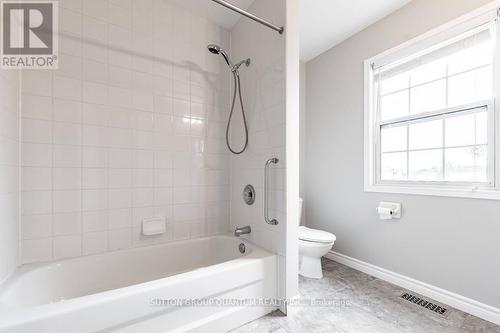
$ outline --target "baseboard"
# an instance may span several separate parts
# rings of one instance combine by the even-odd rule
[[[496,324],[500,326],[500,309],[488,305],[463,296],[431,285],[400,274],[388,270],[339,253],[331,251],[324,257],[332,260],[380,279],[417,293],[460,310]]]

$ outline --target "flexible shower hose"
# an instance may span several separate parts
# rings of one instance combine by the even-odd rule
[[[234,154],[238,155],[243,153],[246,149],[248,145],[248,131],[246,117],[242,98],[241,91],[241,87],[240,78],[237,71],[233,71],[234,83],[234,90],[232,102],[231,109],[226,129],[226,143],[229,150]],[[229,139],[229,134],[230,126],[234,110],[236,99],[238,93],[241,107],[245,133],[245,143],[243,148],[239,151],[234,150],[231,146]]]

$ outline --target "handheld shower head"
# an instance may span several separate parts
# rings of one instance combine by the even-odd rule
[[[247,127],[245,111],[242,97],[241,88],[240,76],[238,71],[240,67],[244,64],[248,67],[251,61],[250,59],[246,59],[241,61],[234,65],[231,61],[229,57],[223,49],[219,46],[215,44],[210,44],[206,47],[210,53],[223,56],[229,68],[233,75],[234,82],[234,86],[232,102],[229,117],[226,128],[226,144],[229,150],[234,154],[241,154],[247,149],[248,143],[248,127]],[[229,133],[237,96],[239,96],[244,127],[245,135],[245,142],[243,148],[240,150],[236,150],[232,148],[230,141],[230,137]]]
[[[221,49],[218,45],[213,44],[209,44],[207,47],[209,51],[210,52],[214,54],[219,54]]]
[[[209,44],[207,47],[210,53],[211,52],[213,54],[219,55],[219,54],[223,56],[228,66],[232,69],[234,66],[231,61],[229,57],[223,49],[219,46],[215,44]]]

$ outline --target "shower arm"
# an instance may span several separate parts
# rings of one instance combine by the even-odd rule
[[[258,17],[239,8],[225,1],[221,0],[212,0],[212,1],[221,5],[240,14],[245,16],[272,29],[276,31],[281,35],[284,31],[284,27],[279,27],[275,25],[274,25],[267,21]]]

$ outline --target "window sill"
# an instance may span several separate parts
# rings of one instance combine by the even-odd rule
[[[463,188],[442,188],[415,186],[405,186],[383,185],[365,185],[364,191],[366,192],[398,194],[421,195],[429,196],[450,197],[477,199],[500,200],[500,191],[492,189],[479,189],[475,190]]]

